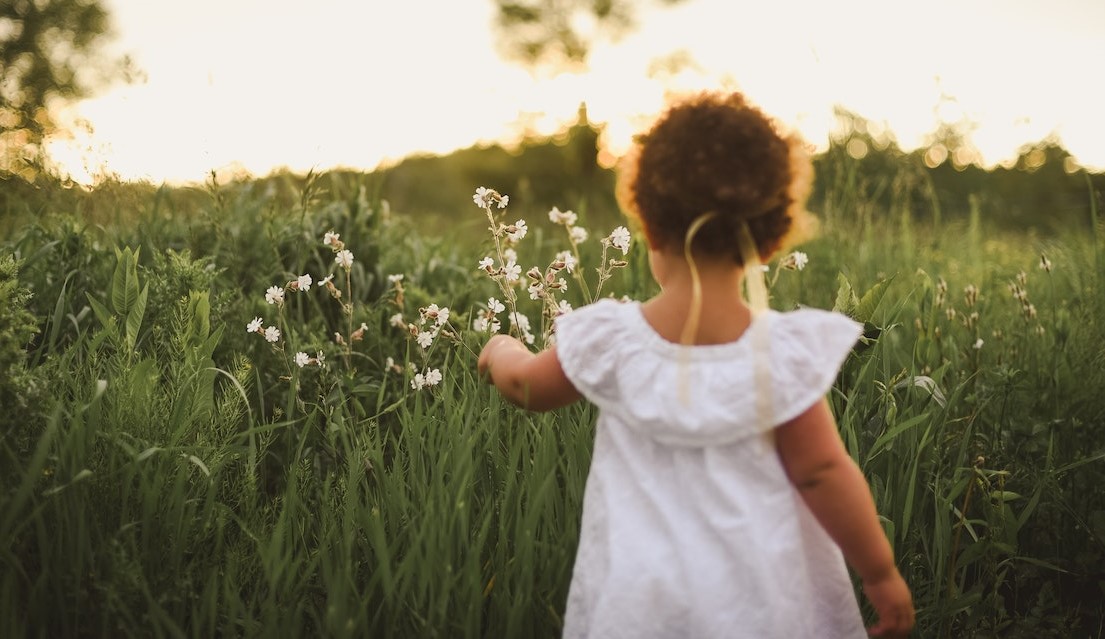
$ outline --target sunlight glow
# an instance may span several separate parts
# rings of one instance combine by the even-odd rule
[[[1105,3],[1056,0],[1043,9],[1028,0],[960,2],[941,0],[906,11],[868,0],[838,3],[764,2],[747,14],[730,0],[688,0],[674,8],[643,7],[639,29],[616,43],[595,47],[585,73],[530,73],[499,58],[491,30],[494,6],[487,0],[435,2],[430,20],[422,3],[364,3],[334,0],[308,12],[294,2],[200,0],[171,4],[107,0],[120,36],[116,50],[133,54],[147,81],[112,89],[64,114],[70,121],[87,121],[88,129],[49,143],[50,155],[80,183],[106,173],[129,179],[177,182],[202,181],[211,170],[230,167],[260,176],[282,167],[297,171],[343,167],[371,169],[415,153],[444,153],[477,144],[518,142],[523,135],[550,135],[574,121],[580,103],[586,103],[591,121],[603,127],[603,165],[612,165],[637,133],[662,109],[667,95],[704,88],[734,88],[823,150],[835,125],[834,104],[868,118],[874,143],[885,146],[892,137],[906,151],[922,145],[940,123],[965,126],[982,162],[993,165],[1010,159],[1022,145],[1053,135],[1085,166],[1105,170],[1105,132],[1090,78],[1063,69],[1105,58]],[[925,154],[931,166],[947,160],[947,149]],[[862,158],[870,149],[848,146],[848,153]]]

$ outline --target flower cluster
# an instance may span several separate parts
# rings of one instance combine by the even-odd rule
[[[275,306],[282,312],[289,293],[307,293],[313,288],[324,290],[334,299],[340,300],[343,296],[342,290],[333,282],[335,273],[330,273],[317,282],[311,274],[306,273],[298,276],[282,285],[276,284],[267,287],[264,297],[267,304]],[[334,252],[334,264],[346,272],[346,288],[349,288],[349,272],[354,259],[353,253],[346,248],[338,233],[329,231],[324,234],[322,243]],[[283,352],[283,347],[278,345],[283,334],[277,326],[264,326],[264,321],[260,316],[247,323],[246,332],[262,334],[267,341]],[[304,351],[297,351],[292,358],[292,363],[299,368],[310,366],[322,367],[326,366],[324,352],[318,350],[313,357]],[[367,326],[363,322],[357,330],[350,328],[348,339],[340,333],[335,333],[334,341],[341,346],[362,340]],[[352,313],[351,305],[343,304],[343,309],[350,317]]]
[[[285,303],[287,292],[309,292],[314,280],[310,274],[303,274],[287,282],[284,286],[276,285],[269,286],[266,290],[264,296],[266,303],[282,309]],[[247,333],[257,333],[263,335],[268,343],[276,344],[280,341],[282,334],[281,330],[275,326],[264,326],[264,320],[260,317],[256,317],[246,325]],[[323,355],[320,351],[317,357],[312,358],[301,352],[296,354],[294,361],[300,368],[310,364],[321,366],[323,362]]]
[[[420,372],[415,374],[412,378],[410,384],[412,389],[417,390],[435,386],[441,382],[442,376],[440,369],[429,369],[424,373]]]
[[[257,333],[263,335],[266,340],[271,343],[275,343],[279,341],[282,332],[275,326],[264,327],[262,317],[256,317],[248,323],[246,329],[248,333]]]
[[[503,327],[497,315],[507,310],[512,333],[527,343],[534,344],[537,338],[529,318],[518,309],[519,289],[524,288],[530,299],[541,303],[542,334],[546,344],[550,339],[555,317],[572,311],[572,305],[561,297],[568,291],[568,276],[573,277],[588,300],[599,297],[603,284],[611,275],[614,269],[629,265],[626,260],[606,257],[609,249],[619,250],[624,257],[630,249],[631,235],[627,228],[621,225],[601,240],[603,252],[594,297],[590,298],[586,282],[577,267],[579,263],[579,245],[589,237],[588,231],[577,224],[579,219],[575,212],[554,207],[548,213],[549,222],[564,228],[570,248],[558,252],[546,267],[532,266],[523,272],[515,246],[528,235],[529,226],[522,218],[509,225],[496,220],[496,209],[506,209],[509,198],[492,189],[478,187],[473,197],[474,203],[483,209],[487,217],[496,252],[479,260],[476,266],[500,286],[502,301],[490,297],[486,309],[479,309],[472,323],[473,330],[497,332]]]
[[[489,297],[486,309],[478,309],[477,316],[473,321],[473,329],[479,332],[485,332],[498,333],[501,328],[501,323],[496,314],[505,312],[505,305],[500,301],[494,297]]]
[[[429,349],[435,338],[441,333],[443,328],[447,325],[451,310],[447,307],[440,307],[436,304],[431,304],[419,309],[420,318],[418,325],[410,324],[407,328],[415,338],[416,343],[423,349]]]

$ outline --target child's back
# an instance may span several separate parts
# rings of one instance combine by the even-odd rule
[[[839,549],[817,523],[790,482],[776,452],[771,427],[799,415],[824,395],[860,329],[844,317],[819,311],[761,315],[737,341],[707,346],[682,346],[664,339],[647,322],[639,304],[602,301],[558,319],[558,355],[564,371],[577,389],[601,408],[594,453],[587,486],[580,543],[565,623],[565,637],[726,637],[865,637],[851,583]]]

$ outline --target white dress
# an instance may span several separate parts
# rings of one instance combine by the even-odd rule
[[[804,412],[826,395],[862,327],[840,314],[808,309],[761,314],[737,341],[718,345],[682,346],[665,340],[644,320],[639,303],[603,300],[557,318],[557,352],[564,372],[577,389],[599,408],[593,457],[585,491],[579,544],[566,608],[564,638],[736,637],[764,639],[867,637],[843,556],[789,482],[774,447],[773,428]]]

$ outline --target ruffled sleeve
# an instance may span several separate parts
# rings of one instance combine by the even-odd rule
[[[616,401],[618,385],[616,371],[618,360],[613,349],[624,337],[625,324],[618,316],[624,309],[622,303],[609,299],[604,299],[561,316],[555,320],[555,327],[557,355],[564,373],[572,384],[585,398],[602,407]]]
[[[775,382],[773,386],[775,411],[773,417],[776,424],[782,424],[798,416],[826,395],[834,382],[847,356],[862,333],[862,325],[841,314],[817,309],[803,309],[777,315],[772,332],[772,375]]]

